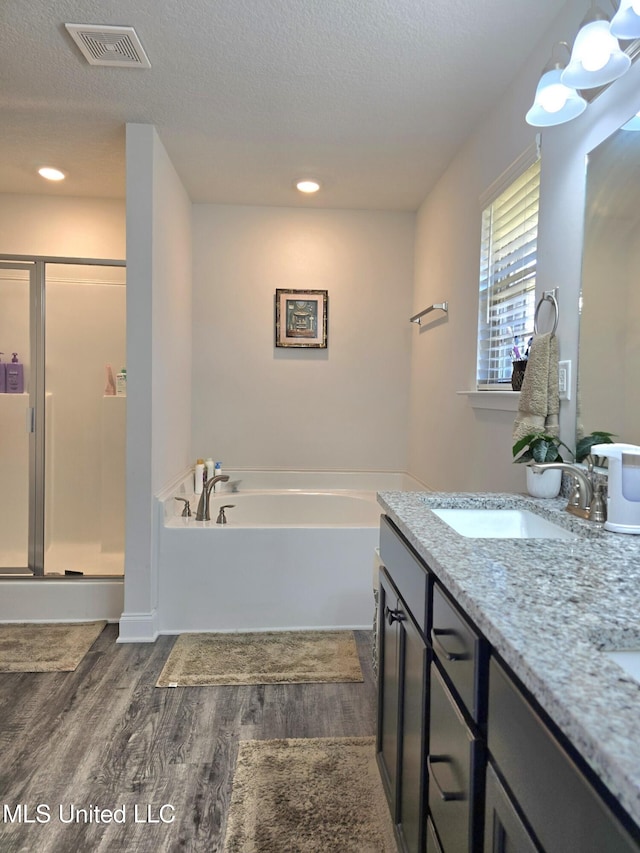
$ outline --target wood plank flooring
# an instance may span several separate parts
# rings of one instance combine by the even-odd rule
[[[375,733],[376,688],[371,666],[371,632],[355,632],[365,683],[278,685],[236,687],[158,688],[154,685],[176,638],[163,636],[154,644],[116,645],[117,626],[108,625],[74,673],[0,674],[0,853],[111,853],[185,851],[213,853],[223,850],[225,824],[239,739],[294,737],[369,736]],[[110,823],[105,809],[114,812]]]

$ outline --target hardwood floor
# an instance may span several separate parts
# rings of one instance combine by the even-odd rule
[[[375,733],[376,690],[371,665],[371,632],[355,632],[365,683],[246,686],[242,687],[158,688],[154,686],[175,638],[162,636],[155,644],[116,645],[117,627],[108,625],[74,673],[0,674],[0,853],[59,853],[195,851],[221,852],[238,740],[292,737],[364,736]]]

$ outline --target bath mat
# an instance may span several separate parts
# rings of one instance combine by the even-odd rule
[[[106,621],[76,623],[36,623],[4,624],[0,625],[0,672],[63,672],[75,670],[80,662],[106,625]]]
[[[396,853],[392,822],[375,761],[375,738],[290,739],[240,742],[226,831],[225,853]]]
[[[179,635],[155,686],[161,687],[266,684],[271,683],[350,682],[363,681],[354,635],[349,631],[302,631],[296,632],[228,633],[200,633]]]

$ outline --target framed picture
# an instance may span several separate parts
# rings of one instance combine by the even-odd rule
[[[328,290],[303,290],[277,289],[275,297],[275,329],[276,347],[300,347],[327,348],[327,340]]]

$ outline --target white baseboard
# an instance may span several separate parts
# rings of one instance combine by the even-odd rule
[[[158,619],[157,610],[144,613],[122,613],[119,624],[119,636],[116,643],[150,643],[155,642],[159,634],[158,629]]]
[[[104,620],[112,622],[119,620],[124,606],[124,584],[122,578],[78,579],[73,580],[38,578],[26,578],[22,580],[7,579],[0,582],[0,623],[41,622],[74,622]]]

